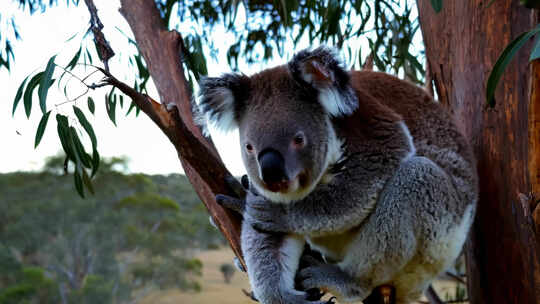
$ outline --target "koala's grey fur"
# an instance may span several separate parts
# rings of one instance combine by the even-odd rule
[[[395,286],[398,303],[406,303],[417,299],[435,277],[449,267],[459,255],[474,217],[478,193],[475,162],[467,142],[454,125],[450,116],[421,88],[383,73],[367,71],[345,71],[332,51],[324,47],[311,51],[301,51],[287,65],[265,70],[252,76],[229,74],[219,78],[208,78],[201,83],[200,109],[210,122],[223,129],[239,128],[243,159],[251,182],[261,197],[249,193],[244,207],[233,200],[221,199],[228,206],[244,211],[242,246],[255,296],[263,303],[297,303],[295,296],[305,297],[303,293],[294,289],[294,279],[304,240],[334,263],[313,265],[298,272],[302,289],[321,288],[348,302],[363,300],[376,285],[389,284]],[[259,153],[270,148],[283,157],[285,174],[289,181],[271,186],[263,181],[258,163]],[[285,237],[255,231],[252,226],[268,231],[285,233]],[[306,140],[297,146],[294,140],[300,134]]]

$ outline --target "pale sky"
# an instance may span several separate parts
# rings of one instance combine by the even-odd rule
[[[36,93],[30,119],[26,118],[22,100],[14,116],[11,115],[14,96],[22,80],[30,73],[44,70],[49,57],[57,54],[56,64],[66,66],[81,44],[82,36],[88,28],[89,14],[83,2],[77,7],[71,6],[67,9],[64,2],[60,0],[60,7],[49,8],[43,15],[38,12],[31,16],[26,12],[21,12],[14,1],[4,1],[2,8],[2,17],[14,14],[22,40],[12,41],[15,55],[15,61],[10,72],[0,68],[0,141],[3,146],[0,150],[0,172],[39,170],[47,156],[56,155],[61,151],[61,146],[57,135],[55,113],[62,113],[75,118],[72,111],[72,103],[57,105],[67,100],[56,84],[51,89],[47,99],[48,109],[53,109],[43,138],[38,148],[33,148],[36,130],[41,116]],[[114,126],[107,116],[104,103],[104,96],[111,88],[106,88],[90,93],[96,104],[95,116],[87,111],[86,96],[77,101],[76,105],[85,111],[86,116],[92,123],[98,139],[98,150],[102,157],[127,156],[129,160],[129,171],[156,174],[183,173],[176,151],[170,142],[154,123],[142,113],[137,118],[132,114],[125,118],[129,103],[124,104],[124,109],[117,108],[116,119],[118,127]],[[127,39],[116,27],[120,29],[127,35],[132,36],[128,25],[118,11],[119,0],[95,0],[99,16],[105,27],[103,32],[117,54],[110,62],[111,71],[115,76],[129,84],[133,84],[133,78],[128,73],[135,73],[136,69],[127,69],[129,55],[135,52],[134,46],[128,44]],[[212,131],[212,136],[225,164],[234,175],[240,175],[245,172],[241,160],[237,132],[221,134]],[[265,68],[284,63],[293,55],[293,45],[283,59],[276,54],[270,62],[248,66],[239,60],[240,69],[248,75]],[[230,70],[226,60],[226,48],[221,48],[217,63],[208,56],[208,71],[210,76],[217,76]],[[217,45],[230,45],[234,38],[221,27],[216,27],[213,31],[213,38]],[[69,83],[68,95],[73,98],[83,92],[85,88],[73,79]],[[152,84],[148,84],[149,95],[158,101],[158,95]],[[309,46],[307,37],[296,46],[296,51]],[[84,66],[80,66],[73,71],[79,76],[85,76]],[[239,10],[237,21],[242,22],[244,10]],[[366,48],[365,41],[354,41],[356,45]],[[93,54],[94,64],[102,66],[97,60],[97,55]],[[68,42],[65,42],[77,32],[77,36]],[[194,25],[182,24],[182,29]],[[91,43],[88,37],[85,43]]]
[[[63,5],[47,10],[45,14],[36,13],[32,16],[17,9],[17,5],[12,0],[2,6],[2,13],[15,12],[16,20],[23,40],[14,42],[15,63],[11,71],[0,69],[0,100],[0,137],[3,147],[0,151],[0,172],[8,172],[20,170],[36,170],[41,168],[46,157],[57,154],[61,149],[56,129],[55,111],[51,114],[44,137],[37,149],[33,148],[35,133],[42,114],[35,100],[30,118],[27,119],[21,101],[13,118],[11,114],[14,96],[19,85],[28,74],[36,70],[43,70],[49,58],[58,53],[56,63],[66,65],[79,47],[82,35],[88,27],[89,14],[85,5],[67,8]],[[121,110],[117,108],[116,120],[118,127],[114,126],[107,116],[104,104],[104,95],[110,89],[103,89],[91,94],[96,104],[95,116],[85,111],[86,116],[93,124],[98,140],[98,149],[101,155],[105,157],[126,155],[129,159],[129,171],[154,174],[183,173],[175,150],[164,134],[142,112],[137,119],[132,113],[129,117],[124,117],[128,107]],[[118,11],[119,1],[97,0],[96,4],[100,18],[105,26],[104,34],[117,54],[110,63],[112,73],[122,80],[127,72],[127,56],[119,53],[126,50],[133,52],[133,47],[128,45],[127,40],[115,27],[119,28],[128,35],[132,35],[128,25]],[[231,173],[238,175],[244,171],[240,158],[237,133],[213,135],[214,141]],[[61,90],[50,89],[48,99],[48,108],[55,108],[58,112],[72,115],[72,103],[54,107],[66,100]],[[209,75],[217,75],[230,71],[227,65],[209,62]],[[84,88],[71,79],[69,88],[74,92],[68,96],[77,96]],[[76,102],[81,109],[86,110],[86,96]],[[149,94],[158,100],[158,95],[153,88],[149,89]],[[80,34],[68,43],[64,42],[76,33]],[[86,75],[81,67],[79,75]]]

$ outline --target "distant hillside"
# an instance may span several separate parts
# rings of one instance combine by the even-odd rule
[[[22,301],[36,301],[40,303],[101,303],[116,303],[134,299],[150,290],[173,287],[188,290],[200,290],[197,280],[202,268],[202,263],[193,257],[193,249],[215,248],[225,243],[219,232],[209,224],[207,212],[184,175],[168,175],[122,174],[111,169],[115,166],[105,164],[92,183],[96,192],[81,199],[75,190],[72,176],[63,174],[61,169],[52,165],[38,173],[19,172],[0,175],[0,303],[18,303]]]

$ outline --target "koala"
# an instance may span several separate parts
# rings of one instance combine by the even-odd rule
[[[222,205],[241,212],[244,218],[241,239],[249,277],[255,296],[263,303],[308,303],[304,290],[316,288],[329,292],[341,302],[363,301],[376,286],[387,284],[395,287],[397,303],[408,303],[417,299],[434,278],[451,266],[459,255],[474,217],[478,193],[477,178],[474,158],[470,147],[453,122],[451,117],[423,88],[381,72],[346,70],[334,50],[324,47],[298,52],[287,64],[264,70],[251,76],[240,74],[226,74],[218,78],[206,78],[200,85],[199,110],[211,125],[226,131],[238,128],[243,160],[252,188],[243,199],[220,195],[216,198]],[[305,242],[324,256],[328,263],[313,262],[299,271],[298,265]],[[295,275],[298,283],[295,289]]]

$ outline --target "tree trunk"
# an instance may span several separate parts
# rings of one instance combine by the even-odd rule
[[[533,28],[539,21],[537,12],[520,6],[519,1],[501,0],[490,1],[486,0],[445,1],[441,12],[436,15],[429,0],[417,0],[418,8],[427,57],[439,99],[455,117],[456,123],[472,144],[477,159],[480,182],[480,197],[476,218],[465,249],[467,258],[469,297],[473,304],[484,303],[540,303],[540,250],[533,215],[540,212],[529,193],[540,194],[540,67],[539,63],[529,64],[528,59],[532,43],[528,43],[516,56],[506,70],[496,91],[496,105],[494,109],[486,108],[485,86],[492,67],[506,45],[520,34]]]

